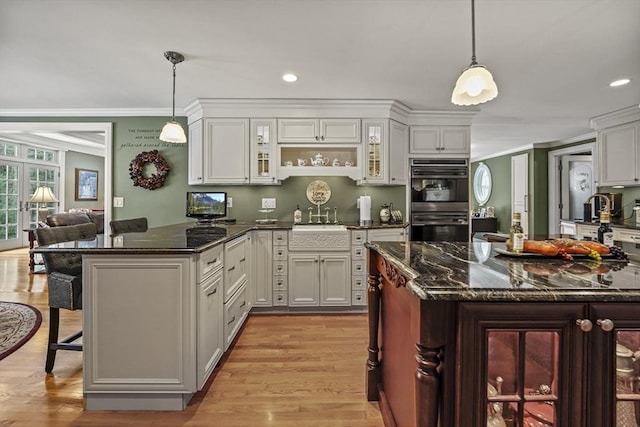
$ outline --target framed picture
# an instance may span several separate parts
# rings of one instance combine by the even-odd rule
[[[98,171],[75,168],[75,201],[85,201],[98,200]]]

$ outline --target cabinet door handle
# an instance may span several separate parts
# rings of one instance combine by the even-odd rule
[[[241,309],[243,307],[246,306],[246,301],[244,301],[240,306]]]
[[[217,293],[218,288],[217,287],[213,289],[214,290],[206,294],[207,298],[208,297]]]
[[[583,332],[590,332],[592,329],[593,325],[591,321],[587,319],[577,319],[576,321],[576,325],[578,325]]]
[[[240,262],[242,262],[246,261],[246,258],[242,258],[241,260],[240,258]]]
[[[234,315],[227,324],[229,325],[235,321],[235,315]]]
[[[212,260],[208,262],[207,261],[207,265],[210,265],[215,263],[218,262],[218,259],[216,258]]]
[[[320,137],[323,142],[325,139],[325,138],[326,137],[322,136]]]
[[[614,322],[609,319],[597,319],[596,323],[600,326],[603,331],[608,332],[612,331],[614,328]]]
[[[318,141],[319,139],[319,137],[317,136],[315,136],[315,140]]]
[[[228,270],[229,271],[231,271],[235,269],[235,266],[231,266]]]

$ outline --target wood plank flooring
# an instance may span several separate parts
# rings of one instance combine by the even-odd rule
[[[28,303],[37,307],[43,313],[43,323],[34,337],[21,348],[0,362],[0,426],[110,426],[181,426],[250,427],[259,426],[310,427],[340,426],[359,427],[375,427],[384,425],[376,402],[367,402],[364,391],[367,338],[367,319],[365,314],[315,315],[251,315],[225,362],[217,368],[204,390],[195,396],[185,411],[84,411],[82,393],[82,357],[80,352],[59,352],[53,374],[46,375],[44,371],[45,349],[48,326],[48,312],[45,274],[29,274],[27,249],[0,252],[0,300]],[[81,312],[61,311],[61,336],[79,329],[81,324]]]

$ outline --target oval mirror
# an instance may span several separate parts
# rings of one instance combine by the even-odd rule
[[[474,174],[473,187],[474,195],[477,202],[481,207],[486,204],[490,197],[492,189],[492,182],[491,173],[487,165],[483,163],[480,163],[477,168]]]

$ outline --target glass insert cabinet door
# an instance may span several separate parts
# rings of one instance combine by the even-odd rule
[[[249,151],[252,153],[251,170],[251,181],[255,183],[270,183],[275,181],[275,165],[276,123],[275,119],[267,119],[265,120],[252,120],[251,125],[251,137],[252,149]]]
[[[385,180],[386,168],[386,159],[384,158],[386,151],[386,145],[388,140],[387,133],[387,124],[382,121],[365,120],[363,123],[364,148],[363,153],[363,181],[374,182]]]

